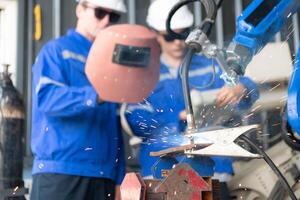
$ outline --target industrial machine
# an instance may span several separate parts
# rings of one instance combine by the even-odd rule
[[[234,166],[236,175],[233,178],[229,183],[229,188],[233,199],[256,200],[263,200],[267,199],[278,200],[286,200],[291,199],[284,190],[278,179],[278,178],[262,160],[252,160],[250,161],[242,161],[236,162]],[[289,184],[292,188],[298,200],[300,196],[300,187],[299,183],[300,171],[300,165],[299,161],[300,157],[300,152],[294,150],[290,148],[282,141],[277,144],[266,151],[266,152],[274,162],[279,169],[283,174]]]
[[[227,58],[228,70],[234,71],[232,74],[243,75],[247,66],[251,60],[253,56],[259,52],[273,37],[287,21],[288,19],[300,9],[300,2],[296,0],[273,0],[269,1],[263,0],[255,0],[250,4],[237,20],[237,28],[236,35],[226,51]],[[289,137],[297,143],[300,143],[298,136],[300,131],[299,105],[299,80],[300,74],[298,69],[299,67],[299,62],[295,62],[295,68],[293,73],[291,79],[288,91],[287,112],[287,124],[291,127]],[[299,59],[299,52],[297,57]],[[228,76],[232,77],[231,74]]]
[[[121,188],[122,199],[127,200],[143,200],[147,199],[156,200],[168,200],[166,199],[179,200],[187,199],[198,200],[200,199],[207,200],[219,199],[218,188],[218,182],[213,180],[210,178],[205,178],[200,176],[187,164],[178,164],[173,170],[166,174],[166,178],[162,181],[158,180],[143,180],[141,176],[137,173],[128,173],[125,177],[123,182]]]
[[[260,158],[260,154],[254,154],[249,152],[235,143],[234,141],[243,134],[249,134],[255,132],[259,127],[255,125],[242,127],[189,134],[189,138],[183,135],[176,137],[176,140],[172,140],[174,147],[157,152],[152,152],[151,156],[160,156],[162,159],[153,166],[155,179],[150,179],[144,180],[137,174],[132,173],[127,174],[121,186],[122,197],[126,200],[136,200],[140,199],[147,200],[151,199],[156,200],[183,200],[210,200],[219,199],[219,186],[218,181],[214,180],[210,177],[202,177],[191,167],[197,164],[197,158],[200,156],[209,156],[213,155],[218,156],[226,156],[244,158]],[[172,157],[183,156],[190,158],[188,162],[176,163]],[[160,166],[160,162],[165,162],[172,163],[169,168],[163,168]],[[192,137],[193,143],[190,140]],[[164,177],[161,180],[160,176]]]
[[[254,0],[238,19],[237,24],[237,32],[235,38],[226,51],[220,49],[210,41],[208,37],[215,20],[217,8],[221,6],[222,0],[198,0],[204,5],[207,15],[202,24],[191,32],[186,41],[189,48],[181,67],[182,82],[187,116],[187,129],[184,136],[179,140],[178,146],[158,152],[153,152],[152,155],[161,157],[172,156],[179,154],[184,154],[187,156],[203,156],[214,155],[227,156],[248,157],[257,158],[262,156],[278,177],[279,181],[277,187],[284,188],[291,199],[298,199],[288,183],[292,183],[289,178],[288,182],[269,157],[247,137],[241,134],[258,127],[241,127],[234,129],[217,130],[213,133],[205,132],[199,132],[196,125],[191,100],[188,78],[189,64],[194,53],[200,52],[208,57],[216,59],[223,72],[222,77],[228,85],[233,85],[237,84],[240,75],[245,74],[245,68],[255,54],[267,43],[286,21],[289,17],[297,11],[300,6],[300,2],[296,0]],[[295,70],[290,84],[287,111],[288,123],[294,131],[298,134],[300,127],[297,104],[299,83],[299,70]],[[179,3],[173,8],[169,15],[167,23],[167,28],[169,33],[178,38],[184,37],[170,29],[170,24],[172,17],[179,8],[187,4],[197,0],[187,0]],[[260,155],[250,153],[233,142],[239,138],[251,145]],[[291,134],[297,144],[300,140]],[[279,198],[275,191],[272,197]],[[185,198],[188,199],[193,199],[192,195]],[[176,170],[176,168],[171,170],[170,175]],[[161,184],[168,179],[168,177],[163,180]],[[294,178],[298,178],[297,173]]]
[[[201,52],[208,57],[215,58],[223,71],[222,77],[227,84],[234,85],[238,82],[239,76],[244,74],[246,67],[249,63],[254,55],[260,51],[272,38],[280,29],[283,24],[300,8],[300,2],[295,0],[274,0],[270,1],[258,0],[254,0],[240,16],[237,21],[237,32],[233,41],[225,51],[212,44],[208,38],[209,28],[213,24],[213,20],[204,20],[203,24],[192,31],[186,41],[190,49],[186,56],[184,68],[188,69],[189,63],[194,52]],[[298,135],[300,124],[298,104],[299,77],[298,62],[296,62],[296,68],[293,73],[289,88],[287,111],[287,126],[290,127],[288,134],[290,141],[289,145],[293,147],[292,143],[299,144],[300,142]],[[191,130],[193,130],[194,124],[193,114],[189,94],[186,93],[186,100],[188,119],[188,124]],[[170,29],[170,23],[172,16],[181,6],[195,0],[189,0],[180,3],[171,11],[167,25],[168,31],[179,38],[183,37]],[[291,199],[298,199],[286,181],[276,167],[275,173],[282,179],[281,184],[283,183]],[[218,7],[222,1],[216,1],[208,3],[204,1],[200,1],[207,7]],[[264,152],[261,153],[269,165],[271,161]],[[188,91],[188,82],[183,80],[183,86],[186,87],[185,91]],[[270,165],[274,171],[275,165]],[[248,139],[244,138],[247,142],[251,143]],[[258,152],[259,148],[253,146]],[[209,15],[208,8],[206,13]]]
[[[190,62],[194,53],[199,52],[210,58],[215,58],[223,72],[222,77],[228,85],[234,85],[238,83],[240,75],[244,75],[246,68],[253,56],[259,52],[272,38],[280,29],[283,24],[300,8],[300,2],[297,0],[254,0],[240,16],[237,21],[237,32],[233,41],[226,50],[218,48],[215,44],[211,43],[208,37],[215,20],[218,7],[222,5],[222,0],[199,0],[204,5],[207,15],[202,24],[191,32],[186,40],[187,47],[189,47],[181,67],[182,83],[183,87],[187,118],[187,127],[186,131],[183,135],[176,138],[178,144],[172,148],[163,150],[159,152],[152,152],[152,156],[159,156],[163,159],[180,155],[195,158],[198,156],[209,156],[213,155],[237,157],[259,158],[263,157],[275,173],[270,175],[269,170],[264,168],[259,161],[255,160],[251,161],[252,165],[256,166],[254,170],[243,166],[242,170],[247,173],[253,178],[249,181],[245,176],[235,178],[232,182],[230,186],[233,191],[233,195],[237,198],[250,199],[263,199],[267,198],[276,199],[291,198],[292,200],[299,198],[298,189],[299,168],[297,162],[299,156],[298,153],[287,149],[282,157],[284,145],[277,145],[269,151],[277,165],[281,170],[278,169],[269,156],[258,147],[247,137],[242,134],[252,132],[259,127],[252,126],[204,132],[199,131],[196,124],[189,89],[188,74]],[[196,191],[201,194],[200,189],[194,186],[188,178],[178,177],[178,170],[185,174],[183,171],[189,170],[189,165],[182,166],[177,164],[175,168],[165,173],[164,169],[159,169],[162,174],[166,174],[165,178],[157,183],[153,190],[137,176],[135,179],[139,181],[139,198],[149,199],[151,191],[155,193],[164,193],[159,197],[153,199],[206,199],[200,195],[196,197],[191,194]],[[300,122],[298,105],[299,83],[300,74],[298,69],[299,63],[297,61],[289,88],[287,110],[287,125],[289,131],[285,132],[290,141],[289,145],[293,147],[293,143],[299,145]],[[184,36],[177,33],[172,30],[170,24],[172,17],[178,9],[187,4],[198,0],[185,0],[179,3],[171,10],[167,23],[167,29],[169,33],[178,38],[183,38]],[[177,198],[175,194],[177,189],[180,190],[182,184],[181,179],[185,182],[187,188],[193,187],[193,192],[184,197]],[[259,154],[253,154],[242,148],[234,142],[238,140],[242,140],[252,147]],[[208,184],[205,192],[213,190],[213,184]],[[174,181],[168,182],[169,177],[174,177],[175,173],[178,179],[170,179]],[[200,176],[192,172],[194,178],[198,179]],[[283,189],[288,193],[277,193]],[[124,190],[123,193],[129,195],[128,191]],[[211,192],[211,199],[215,199]],[[125,185],[123,188],[132,188]],[[267,173],[259,173],[264,170]],[[267,181],[271,180],[272,184]],[[178,185],[174,184],[175,180]]]

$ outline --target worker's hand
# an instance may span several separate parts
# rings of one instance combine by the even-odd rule
[[[184,109],[183,111],[181,111],[179,115],[179,119],[183,121],[186,121],[187,117],[186,112]]]
[[[115,200],[121,200],[121,195],[120,186],[118,185],[116,185],[115,190]]]
[[[233,87],[225,86],[217,93],[217,97],[216,102],[217,106],[222,107],[229,104],[234,105],[240,102],[240,101],[244,96],[246,92],[246,89],[244,85],[240,83],[239,84]]]

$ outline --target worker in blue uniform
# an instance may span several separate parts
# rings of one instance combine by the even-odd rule
[[[157,32],[157,39],[161,47],[161,65],[159,82],[151,95],[145,101],[138,104],[127,104],[125,115],[133,134],[142,138],[142,143],[140,144],[139,159],[141,166],[141,172],[144,177],[153,175],[152,170],[159,157],[150,157],[149,153],[153,151],[157,151],[178,145],[176,136],[185,130],[184,117],[184,102],[181,83],[181,79],[179,73],[179,67],[185,52],[185,44],[183,40],[178,40],[167,34],[165,24],[168,14],[171,9],[180,0],[156,0],[150,6],[148,11],[147,22],[149,26]],[[218,77],[221,75],[221,70],[214,61],[201,55],[197,55],[193,57],[190,68],[189,77],[191,88],[202,91],[221,88],[216,97],[216,104],[221,107],[230,104],[236,105],[237,109],[247,109],[256,101],[259,95],[256,85],[253,81],[246,77],[242,78],[237,86],[233,87],[225,86],[223,80]],[[213,172],[222,174],[225,173],[231,175],[233,174],[231,159],[215,158],[216,166],[214,171],[214,162],[209,157],[199,157],[196,171],[203,176],[213,176]],[[189,28],[193,25],[193,16],[185,5],[175,14],[172,20],[171,27],[176,31],[186,35],[190,32]]]
[[[36,200],[61,200],[70,199],[74,200],[93,199],[120,199],[119,187],[125,174],[125,163],[122,140],[117,114],[117,104],[102,101],[88,80],[84,71],[86,61],[89,51],[97,33],[112,23],[116,22],[122,13],[127,12],[123,0],[80,0],[76,8],[77,24],[75,30],[70,29],[67,34],[46,44],[41,50],[37,57],[33,67],[32,102],[32,136],[31,145],[34,158],[33,167],[33,179],[31,199]]]

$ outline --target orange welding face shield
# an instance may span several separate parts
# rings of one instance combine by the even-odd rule
[[[91,48],[87,61],[85,70],[88,78],[102,100],[106,101],[117,102],[137,103],[148,97],[155,86],[159,78],[160,54],[159,46],[156,40],[156,34],[145,27],[137,25],[122,24],[124,25],[113,25],[99,32]]]

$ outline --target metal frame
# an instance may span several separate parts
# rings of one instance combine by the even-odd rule
[[[131,24],[135,24],[136,22],[136,4],[135,0],[128,0],[128,22]]]
[[[57,37],[61,36],[61,0],[53,0],[53,19],[54,17],[53,24],[53,34],[55,38],[59,38]]]

